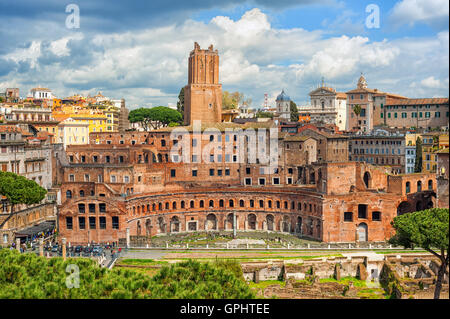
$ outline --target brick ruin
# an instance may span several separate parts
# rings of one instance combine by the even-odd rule
[[[312,238],[327,242],[383,241],[391,237],[393,230],[390,223],[395,216],[412,211],[436,206],[436,179],[434,174],[390,175],[387,168],[356,162],[327,163],[311,161],[311,151],[315,153],[317,140],[312,137],[296,139],[279,136],[277,144],[278,164],[274,169],[260,163],[250,163],[246,152],[242,163],[233,154],[229,156],[223,152],[227,140],[235,147],[239,140],[225,130],[236,125],[216,124],[219,133],[206,135],[208,141],[222,146],[222,153],[212,155],[213,162],[197,160],[189,163],[177,162],[170,153],[171,148],[186,139],[190,145],[198,143],[202,137],[193,132],[173,138],[170,128],[149,132],[91,133],[89,145],[68,146],[66,150],[67,161],[60,161],[62,203],[59,208],[59,228],[61,236],[73,243],[100,242],[112,242],[124,238],[128,227],[131,235],[149,237],[162,234],[197,231],[233,230],[256,231],[281,232]],[[209,145],[201,143],[201,152]],[[294,148],[296,156],[290,155]]]
[[[277,285],[268,286],[263,292],[264,297],[297,298],[307,299],[316,298],[333,298],[337,299],[350,298],[357,298],[358,289],[339,283],[342,277],[351,277],[365,281],[371,287],[383,288],[386,294],[398,299],[419,298],[432,298],[434,291],[439,265],[439,260],[434,256],[420,254],[422,255],[406,255],[400,256],[388,255],[375,259],[364,256],[334,257],[325,257],[299,261],[285,261],[251,262],[241,264],[245,280],[256,282],[272,280],[279,280],[287,282],[284,288]],[[448,297],[449,290],[448,275],[445,275],[441,292],[441,298]],[[338,282],[326,282],[320,283],[320,279],[327,279],[334,278]]]

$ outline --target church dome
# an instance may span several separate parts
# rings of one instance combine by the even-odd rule
[[[290,97],[283,91],[285,90],[282,90],[281,94],[278,95],[276,99],[276,101],[290,101]]]

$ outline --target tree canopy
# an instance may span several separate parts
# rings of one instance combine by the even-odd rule
[[[252,100],[249,98],[245,99],[244,94],[238,91],[234,92],[223,91],[222,96],[222,109],[227,110],[232,109],[236,109],[241,105],[245,105],[247,106],[251,104]]]
[[[257,111],[256,116],[256,118],[273,118],[273,114],[271,112]]]
[[[299,118],[299,114],[297,106],[295,102],[291,101],[290,102],[290,120],[296,122],[298,122]]]
[[[147,131],[152,127],[156,129],[162,126],[167,126],[171,123],[178,123],[182,121],[182,117],[181,113],[176,110],[163,106],[157,106],[159,107],[145,108],[141,108],[134,110],[130,111],[129,116],[129,121],[132,123],[138,123]]]
[[[448,250],[449,244],[449,209],[436,208],[426,210],[408,213],[395,217],[392,223],[397,233],[390,239],[390,243],[403,246],[406,248],[411,248],[415,246],[421,247],[439,258],[441,262],[441,266],[439,270],[435,294],[435,298],[439,298],[442,280],[447,268],[449,260]]]
[[[185,105],[184,96],[184,87],[182,87],[178,96],[177,106],[177,110],[182,116],[182,120],[184,120],[184,103]]]
[[[254,294],[240,275],[236,273],[236,268],[225,264],[203,263],[191,260],[170,266],[164,266],[154,277],[129,269],[115,268],[111,270],[99,267],[95,261],[85,258],[69,258],[65,261],[60,257],[49,258],[40,257],[30,253],[20,254],[16,250],[2,249],[0,253],[0,298],[19,299],[93,299],[104,298],[113,299],[117,298],[130,299],[150,298],[154,299],[169,298],[196,298],[200,299],[215,298],[254,298]],[[68,277],[72,276],[71,272],[66,272],[67,266],[72,264],[77,266],[79,270],[79,288],[68,288],[66,284]]]
[[[0,195],[4,196],[8,199],[9,203],[13,205],[18,204],[25,204],[29,205],[38,203],[43,200],[47,192],[45,189],[40,186],[34,181],[28,179],[24,177],[11,172],[6,172],[0,171]]]
[[[422,144],[420,136],[418,136],[416,140],[416,150],[415,165],[414,172],[417,173],[422,171]]]

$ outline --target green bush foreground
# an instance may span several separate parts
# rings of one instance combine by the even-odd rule
[[[61,258],[51,258],[39,257],[34,254],[21,254],[14,250],[0,249],[0,298],[21,299],[85,299],[118,298],[128,299],[149,298],[153,299],[170,298],[210,299],[215,298],[225,299],[232,298],[255,298],[254,294],[244,281],[238,263],[231,261],[216,263],[202,263],[191,260],[169,266],[165,266],[153,277],[127,269],[115,269],[109,270],[98,266],[94,260],[79,258],[69,258],[65,261]],[[79,288],[67,288],[66,279],[74,276],[70,271],[66,273],[66,267],[71,264],[77,265],[79,269]]]

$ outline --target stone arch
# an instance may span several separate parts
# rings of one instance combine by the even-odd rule
[[[370,188],[371,186],[371,176],[369,172],[365,172],[363,178],[364,183],[366,188]]]
[[[300,233],[301,235],[302,231],[302,218],[303,217],[299,216],[297,218],[297,223],[296,227],[297,233]]]
[[[180,230],[180,222],[178,217],[177,216],[173,216],[170,220],[170,231],[173,232],[179,232]]]
[[[401,215],[407,213],[412,212],[411,204],[408,202],[406,201],[402,201],[397,208],[397,215]]]
[[[159,217],[158,220],[158,232],[160,233],[164,233],[166,232],[165,227],[166,229],[166,225],[164,221],[163,217]]]
[[[321,237],[321,220],[316,220],[316,236],[314,237],[319,238]]]
[[[151,236],[151,230],[152,226],[151,223],[151,219],[149,218],[148,217],[145,221],[145,226],[146,234],[147,238],[149,236]]]
[[[423,209],[423,204],[421,200],[420,200],[416,202],[416,210],[414,211],[419,211]]]
[[[274,216],[272,214],[268,214],[266,217],[267,229],[269,231],[273,231],[275,230],[274,225]]]
[[[283,216],[282,225],[282,232],[290,232],[290,225],[289,216],[285,215]]]
[[[208,214],[206,218],[206,222],[205,227],[206,230],[217,230],[217,218],[215,214]]]
[[[142,231],[141,227],[141,223],[139,219],[137,222],[137,229],[136,234],[137,236],[141,236],[141,229]]]
[[[257,219],[255,214],[250,214],[247,216],[248,228],[250,230],[256,230],[257,226]]]
[[[368,228],[367,224],[363,222],[364,223],[360,223],[357,228],[357,237],[359,242],[364,242],[368,241]]]
[[[225,229],[230,230],[232,230],[234,226],[233,215],[233,213],[229,213],[227,216],[225,223]],[[238,217],[239,216],[236,216],[236,222]]]

